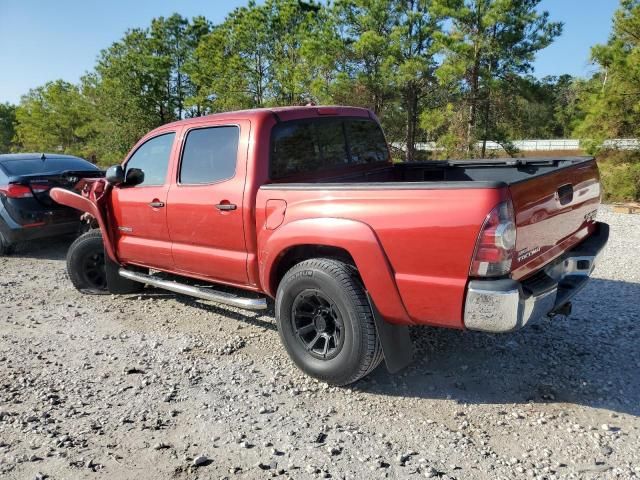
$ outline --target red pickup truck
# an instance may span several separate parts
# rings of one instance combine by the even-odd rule
[[[149,285],[245,309],[266,309],[268,297],[274,298],[279,335],[290,357],[307,374],[337,385],[349,384],[370,373],[384,358],[391,372],[409,363],[412,352],[407,326],[425,325],[490,332],[511,332],[536,317],[570,312],[570,299],[585,284],[608,237],[608,226],[595,220],[601,194],[597,165],[592,158],[548,158],[392,163],[384,135],[375,116],[366,109],[346,107],[290,107],[231,112],[175,122],[153,130],[137,143],[121,166],[110,167],[105,178],[80,181],[80,193],[54,188],[51,195],[56,201],[91,214],[99,227],[76,239],[67,256],[68,272],[75,287],[86,292],[133,293]],[[238,288],[232,289],[213,289],[217,283]]]

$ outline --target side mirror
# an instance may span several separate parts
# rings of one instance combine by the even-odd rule
[[[121,165],[116,165],[108,168],[105,177],[108,182],[113,185],[119,185],[125,182],[125,176],[124,171]]]
[[[138,168],[130,168],[126,174],[125,182],[124,182],[126,186],[133,186],[138,185],[144,182],[145,175],[143,170]]]

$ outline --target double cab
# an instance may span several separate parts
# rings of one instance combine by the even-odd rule
[[[109,168],[105,179],[81,179],[75,191],[55,187],[50,194],[57,202],[91,214],[97,227],[75,240],[67,256],[69,275],[76,288],[87,293],[134,293],[149,285],[243,309],[264,309],[274,300],[278,333],[292,361],[307,374],[338,386],[351,383],[370,373],[384,359],[392,372],[409,363],[412,351],[407,327],[423,325],[497,333],[514,331],[533,319],[559,312],[569,314],[571,298],[584,286],[608,237],[608,225],[595,221],[601,193],[597,164],[592,157],[522,158],[394,163],[378,120],[367,108],[311,106],[237,111],[179,121],[154,129],[136,144],[121,165]]]

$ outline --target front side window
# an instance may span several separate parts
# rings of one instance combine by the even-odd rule
[[[388,161],[389,157],[386,141],[378,124],[368,119],[334,118],[332,119],[317,119],[283,122],[275,126],[272,133],[271,148],[270,174],[273,180],[291,175],[309,173],[341,166]]]
[[[219,127],[203,128],[192,130],[187,135],[182,156],[179,178],[180,184],[209,184],[232,178],[235,174],[240,129],[236,126],[221,126]]]
[[[135,151],[126,164],[125,169],[127,171],[132,168],[140,168],[144,173],[144,181],[137,186],[153,186],[164,185],[166,177],[170,156],[171,150],[175,136],[174,132],[154,137],[147,141]]]

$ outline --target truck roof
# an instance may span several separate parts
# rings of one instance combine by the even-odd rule
[[[342,116],[369,117],[376,120],[375,115],[368,109],[359,107],[337,106],[326,106],[292,106],[282,107],[260,108],[225,112],[175,121],[161,126],[154,130],[163,130],[169,127],[188,125],[196,123],[206,123],[207,120],[218,120],[232,119],[236,120],[243,119],[261,119],[267,116],[274,115],[278,121],[285,121],[311,117],[332,116],[337,115]]]

